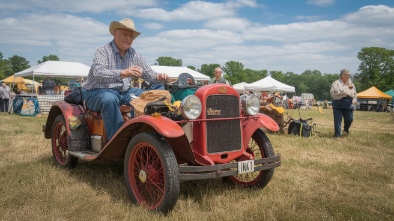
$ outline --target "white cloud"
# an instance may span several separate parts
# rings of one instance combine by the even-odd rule
[[[1,45],[10,47],[12,51],[19,51],[21,47],[26,54],[35,53],[42,50],[43,54],[38,55],[33,61],[41,59],[43,55],[55,54],[63,60],[76,60],[81,59],[86,63],[90,62],[95,49],[102,43],[110,40],[108,26],[90,18],[85,18],[62,14],[48,14],[44,16],[36,14],[23,14],[16,18],[10,18],[0,19],[0,24],[2,28],[0,32]],[[87,55],[90,59],[85,59]],[[24,56],[22,53],[20,56]]]
[[[242,62],[245,67],[257,70],[261,69],[287,71],[301,73],[306,70],[320,70],[324,73],[337,73],[340,68],[347,67],[355,74],[359,64],[357,53],[361,48],[374,46],[394,49],[394,9],[384,5],[366,6],[335,20],[321,20],[317,18],[298,17],[307,22],[286,23],[266,25],[237,15],[242,7],[265,7],[252,0],[233,0],[221,3],[216,3],[201,1],[192,1],[182,5],[178,8],[170,10],[161,9],[158,1],[127,1],[119,0],[109,3],[96,1],[64,3],[59,1],[49,4],[43,1],[15,1],[4,3],[0,11],[0,48],[6,58],[16,54],[30,60],[32,65],[44,55],[55,54],[62,60],[74,60],[90,65],[96,48],[110,41],[112,37],[108,31],[108,24],[104,21],[97,21],[94,12],[101,11],[126,14],[138,7],[144,8],[139,15],[137,27],[149,29],[134,41],[133,45],[146,59],[150,65],[160,56],[169,56],[183,60],[183,65],[192,65],[198,68],[203,64],[217,63],[222,64],[230,60]],[[51,11],[46,13],[37,12],[27,13],[35,2],[41,9]],[[91,17],[72,14],[72,11],[92,11]],[[153,20],[167,21],[165,23],[151,22]],[[62,13],[57,11],[68,11]]]
[[[366,6],[361,8],[359,11],[346,15],[343,19],[344,21],[354,25],[362,26],[367,27],[393,27],[394,22],[394,9],[384,5],[379,5],[375,6],[371,5],[370,6]]]
[[[259,5],[256,1],[257,0],[229,0],[231,1],[227,1],[226,4],[227,5],[231,7],[237,8],[246,6],[249,7],[260,7],[263,5]]]
[[[2,8],[1,13],[10,12],[10,13],[14,12],[37,11],[62,12],[70,12],[74,13],[83,12],[90,12],[95,13],[117,11],[121,12],[127,10],[143,7],[150,7],[158,5],[158,0],[119,0],[103,1],[91,0],[75,1],[53,0],[50,1],[46,0],[17,0],[15,1],[1,1],[1,6]]]
[[[322,39],[329,39],[334,37],[337,38],[337,37],[345,34],[344,31],[348,30],[349,26],[345,22],[339,21],[318,21],[316,22],[308,22],[292,23],[284,25],[253,26],[249,28],[244,31],[244,35],[245,39],[256,40],[270,40],[280,42],[294,42],[311,40]]]
[[[232,32],[220,30],[216,31],[203,29],[199,30],[178,30],[164,31],[153,37],[148,37],[142,38],[140,44],[142,44],[142,47],[147,47],[150,45],[154,45],[159,48],[161,47],[165,50],[172,51],[192,51],[198,49],[208,49],[215,46],[220,45],[237,44],[241,44],[242,40],[238,34]]]
[[[213,29],[217,29],[237,31],[241,31],[248,27],[250,25],[250,21],[246,19],[242,18],[238,18],[233,17],[229,18],[222,18],[214,19],[207,21],[204,25],[205,27]]]
[[[142,9],[140,13],[137,16],[141,18],[157,20],[168,21],[181,20],[185,21],[189,21],[208,20],[213,18],[217,18],[227,16],[234,16],[235,12],[234,8],[228,7],[222,3],[215,3],[200,1],[191,1],[172,11],[167,11],[163,9],[159,8],[154,8]]]
[[[322,16],[296,16],[295,18],[296,20],[300,20],[310,22],[321,20]]]
[[[163,28],[164,26],[164,25],[157,23],[145,23],[141,24],[145,27],[147,27],[149,29],[154,30],[158,30]]]

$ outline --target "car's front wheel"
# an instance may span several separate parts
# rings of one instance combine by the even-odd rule
[[[225,178],[234,183],[241,185],[245,187],[257,187],[262,188],[266,186],[272,178],[274,172],[274,168],[270,169],[243,174],[232,176]],[[266,158],[274,157],[274,150],[269,139],[266,135],[261,129],[257,129],[252,136],[249,142],[247,152],[253,155],[255,159]],[[254,165],[257,166],[259,165]]]
[[[174,207],[179,196],[180,189],[178,165],[174,153],[167,143],[163,140],[159,134],[155,133],[141,133],[132,138],[128,146],[125,157],[124,166],[124,173],[126,182],[126,186],[133,203],[142,205],[149,210],[165,213],[169,212]]]

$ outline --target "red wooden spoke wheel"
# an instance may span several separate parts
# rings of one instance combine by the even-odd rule
[[[179,193],[179,172],[177,162],[173,151],[165,141],[161,139],[159,135],[154,133],[142,133],[135,136],[131,141],[127,148],[124,165],[126,185],[131,198],[134,203],[142,205],[150,210],[166,213],[170,211],[175,206]]]
[[[68,140],[67,142],[68,136],[65,121],[63,115],[58,115],[60,116],[57,116],[54,122],[52,129],[52,134],[51,138],[52,148],[53,159],[56,165],[63,167],[74,168],[77,164],[78,160],[75,156],[70,156],[68,152]]]
[[[271,179],[274,173],[274,169],[266,169],[268,170],[257,171],[250,173],[232,176],[225,178],[234,183],[241,185],[245,187],[257,187],[262,188],[266,186]],[[247,152],[253,155],[257,159],[270,157],[274,157],[274,151],[270,141],[266,135],[262,130],[258,129],[254,133],[250,139],[248,147]],[[257,166],[259,165],[254,165]]]

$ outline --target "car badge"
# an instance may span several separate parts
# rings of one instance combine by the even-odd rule
[[[221,110],[217,110],[210,108],[207,110],[207,115],[214,115],[218,116],[221,115]]]
[[[218,90],[218,92],[223,94],[227,93],[227,88],[225,87],[219,87]]]

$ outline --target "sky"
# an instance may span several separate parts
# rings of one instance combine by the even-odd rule
[[[169,0],[116,0],[106,1],[88,0],[76,1],[54,0],[0,0],[0,51],[5,59],[16,55],[26,58],[33,67],[43,56],[56,55],[63,61],[76,61],[90,66],[96,49],[112,40],[113,36],[109,33],[108,28],[111,21],[119,21],[123,18],[130,18],[134,20],[137,31],[142,33],[133,43],[132,47],[141,53],[149,65],[153,65],[158,57],[167,56],[182,60],[184,66],[193,66],[198,69],[204,64],[219,64],[223,66],[227,61],[237,61],[242,63],[246,69],[291,72],[299,74],[307,70],[318,70],[325,74],[338,74],[341,69],[347,68],[353,73],[357,73],[361,61],[357,57],[357,53],[364,47],[381,47],[394,50],[394,1],[390,0],[241,0],[203,1]]]

